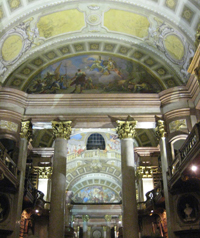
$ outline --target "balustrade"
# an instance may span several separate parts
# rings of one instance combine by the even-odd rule
[[[0,161],[2,162],[1,164],[2,166],[5,165],[4,168],[6,167],[16,178],[17,176],[17,174],[18,170],[16,165],[13,160],[12,160],[8,154],[6,149],[0,141]]]
[[[191,162],[194,158],[193,159],[195,153],[198,152],[197,150],[199,146],[198,147],[200,140],[200,123],[197,123],[194,127],[191,132],[188,136],[186,140],[182,146],[179,150],[175,158],[169,167],[169,173],[171,177],[177,173],[175,172],[180,171],[180,168],[184,163],[185,167],[187,163]]]

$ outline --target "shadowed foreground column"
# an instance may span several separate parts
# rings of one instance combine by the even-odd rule
[[[14,231],[11,237],[19,237],[20,231],[20,225],[22,210],[23,199],[24,193],[24,187],[26,168],[27,154],[28,148],[28,144],[30,139],[32,135],[32,124],[30,120],[26,120],[28,121],[22,121],[21,124],[20,140],[19,147],[19,154],[17,166],[20,172],[19,177],[19,187],[18,192],[15,196],[16,211],[15,216],[16,216],[15,221],[16,219],[15,227]]]
[[[135,178],[135,169],[134,154],[133,139],[135,135],[135,128],[136,122],[129,116],[126,121],[117,121],[118,126],[117,130],[118,136],[121,140],[121,161],[122,183],[122,207],[123,213],[122,217],[123,227],[123,238],[139,238],[138,215],[136,199]]]
[[[71,121],[61,122],[53,121],[52,124],[53,132],[55,139],[54,151],[53,164],[52,185],[51,194],[51,199],[49,227],[49,238],[64,238],[65,228],[65,203],[66,177],[66,173],[67,141],[70,137],[71,131]]]

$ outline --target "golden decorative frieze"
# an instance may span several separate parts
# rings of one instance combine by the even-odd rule
[[[152,178],[153,176],[153,172],[158,172],[156,171],[159,170],[154,168],[154,169],[151,167],[143,166],[139,166],[137,169],[136,176],[137,174],[137,178]]]
[[[70,138],[71,133],[72,129],[71,128],[71,123],[73,122],[69,121],[60,122],[58,121],[52,121],[53,134],[55,138],[63,138],[67,140]]]
[[[137,121],[134,121],[132,117],[128,116],[127,120],[125,121],[117,120],[118,127],[117,127],[116,131],[118,135],[119,139],[132,138],[133,138],[137,135],[136,134],[135,128]]]
[[[158,120],[156,130],[156,136],[159,141],[162,137],[166,137],[165,125],[163,120]]]
[[[30,120],[26,120],[28,121],[22,121],[21,124],[21,130],[20,134],[21,138],[25,138],[29,141],[32,136],[32,124]]]

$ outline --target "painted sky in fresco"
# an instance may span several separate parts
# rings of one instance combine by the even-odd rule
[[[146,68],[135,62],[127,59],[106,55],[80,55],[74,57],[68,58],[50,65],[44,69],[33,78],[26,90],[27,93],[54,93],[52,94],[59,93],[159,93],[162,89],[158,82],[157,78],[149,73]]]
[[[115,193],[115,192],[108,188],[103,186],[91,186],[82,189],[76,194],[75,194],[73,198],[72,197],[73,202],[78,203],[116,203],[120,202],[121,199],[118,194]]]

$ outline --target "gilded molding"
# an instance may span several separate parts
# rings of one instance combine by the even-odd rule
[[[137,123],[137,121],[134,121],[132,117],[128,116],[127,120],[125,121],[118,120],[116,121],[118,125],[117,129],[116,127],[116,132],[118,135],[119,139],[132,138],[134,138],[136,135],[135,127]]]
[[[29,141],[32,136],[32,124],[30,120],[26,120],[28,121],[22,121],[21,124],[21,129],[20,136],[21,138],[25,138]]]
[[[52,173],[52,168],[50,167],[45,167],[41,168],[40,166],[39,171],[39,179],[47,179],[51,177]]]
[[[158,120],[156,130],[156,135],[158,140],[159,140],[164,137],[166,137],[166,134],[164,122],[163,120]]]
[[[72,129],[71,128],[71,123],[73,122],[69,121],[60,122],[58,121],[52,121],[52,126],[54,138],[63,138],[67,140],[70,138],[71,133]]]

